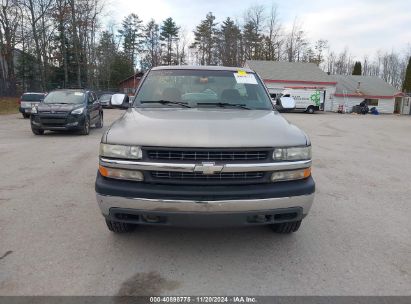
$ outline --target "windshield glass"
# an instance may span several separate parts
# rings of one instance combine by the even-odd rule
[[[79,104],[83,103],[85,97],[85,93],[80,91],[55,91],[50,93],[49,93],[44,100],[44,103],[49,103],[49,104],[53,103],[68,104]]]
[[[44,99],[44,94],[23,94],[21,98],[22,101],[40,101]]]
[[[143,107],[158,107],[187,105],[191,107],[228,107],[232,105],[242,105],[246,108],[251,109],[257,109],[272,110],[273,108],[269,98],[263,86],[258,78],[254,73],[247,73],[241,70],[235,71],[191,70],[156,70],[149,73],[141,87],[135,99],[134,106]]]

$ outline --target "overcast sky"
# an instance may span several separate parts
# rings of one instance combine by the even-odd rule
[[[259,4],[269,7],[273,4],[277,6],[278,12],[281,22],[285,28],[290,27],[296,17],[303,26],[308,38],[313,41],[321,38],[328,40],[331,49],[338,52],[347,47],[352,55],[362,58],[363,54],[374,55],[377,50],[396,51],[402,52],[411,47],[411,0],[318,0],[308,1],[290,0],[284,1],[258,0],[140,0],[107,0],[107,19],[119,24],[122,18],[131,13],[135,13],[146,22],[152,18],[159,22],[171,16],[179,26],[191,32],[199,22],[210,10],[216,17],[217,21],[221,21],[229,16],[241,22],[244,11],[252,5]]]

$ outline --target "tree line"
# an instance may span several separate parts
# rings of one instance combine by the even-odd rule
[[[47,91],[55,88],[76,87],[89,87],[100,90],[109,90],[117,88],[119,81],[133,74],[138,69],[144,71],[157,65],[181,65],[185,64],[242,66],[246,60],[266,60],[315,63],[330,74],[352,74],[356,62],[347,49],[337,53],[333,52],[324,38],[313,42],[309,40],[301,22],[296,18],[289,30],[281,24],[276,6],[254,5],[247,9],[241,18],[227,17],[220,22],[216,22],[216,16],[211,12],[206,15],[193,30],[193,38],[189,40],[189,33],[185,30],[171,17],[159,23],[153,19],[144,23],[135,12],[125,17],[119,25],[103,26],[104,0],[1,0],[0,15],[0,95],[15,95],[18,91],[37,90]],[[404,84],[407,63],[411,49],[407,52],[400,53],[379,51],[371,60],[368,53],[361,60],[361,74],[378,76],[400,89]]]

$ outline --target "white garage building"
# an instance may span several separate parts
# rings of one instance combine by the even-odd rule
[[[325,111],[337,111],[339,106],[343,105],[350,113],[353,106],[360,104],[364,100],[368,101],[369,107],[376,107],[380,113],[387,113],[402,112],[401,109],[403,99],[402,94],[399,90],[393,87],[380,78],[375,76],[333,75],[329,75],[323,71],[315,63],[285,62],[251,60],[247,60],[244,66],[257,72],[264,81],[270,92],[276,94],[280,93],[286,89],[295,89],[321,92]]]
[[[396,88],[390,85],[380,78],[376,76],[339,75],[333,75],[333,77],[337,83],[334,102],[332,109],[333,111],[337,111],[339,105],[344,105],[351,112],[352,107],[359,104],[365,100],[367,101],[369,108],[376,107],[380,113],[389,113],[400,112],[399,106],[401,105],[403,94]]]

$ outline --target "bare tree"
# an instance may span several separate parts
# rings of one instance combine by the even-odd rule
[[[20,19],[20,11],[16,1],[7,0],[3,0],[0,9],[0,75],[0,85],[1,83],[0,92],[1,94],[14,95],[16,91],[16,82],[14,62],[14,53],[16,42],[16,34]],[[2,58],[4,58],[4,62],[2,62]]]
[[[303,30],[302,31],[302,26],[299,22],[297,18],[295,18],[291,29],[286,39],[286,49],[287,59],[289,62],[300,61],[302,55],[304,51],[304,49],[307,45],[307,42],[305,38],[305,34]]]
[[[314,45],[315,51],[315,63],[319,66],[321,65],[324,60],[324,54],[323,56],[324,51],[328,48],[328,41],[326,40],[320,39],[315,42],[315,47]]]
[[[280,49],[283,43],[281,36],[281,27],[277,11],[277,6],[273,4],[271,7],[270,13],[267,24],[268,30],[267,40],[268,44],[267,51],[267,55],[265,59],[270,60],[280,60]]]
[[[54,0],[22,0],[22,4],[27,8],[29,12],[29,16],[33,39],[35,44],[35,50],[37,61],[38,66],[39,66],[41,81],[42,90],[46,90],[46,69],[48,62],[47,54],[45,50],[45,40],[44,42],[46,36],[45,31],[46,31],[45,24],[45,16],[48,12]],[[43,38],[43,44],[41,41]]]

